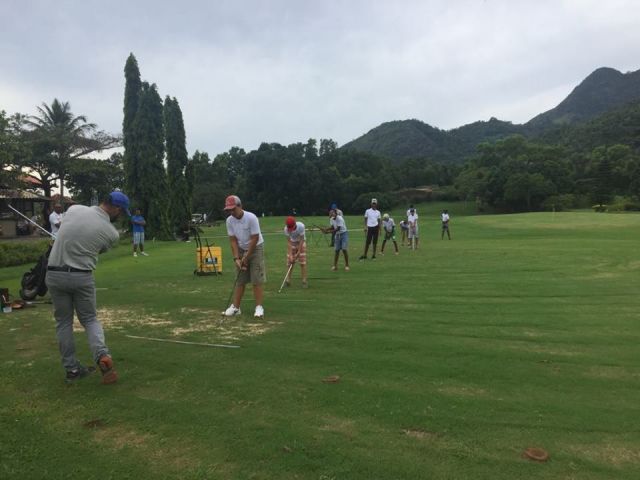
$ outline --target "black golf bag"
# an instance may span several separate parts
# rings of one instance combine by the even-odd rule
[[[38,296],[44,296],[47,292],[47,287],[45,282],[49,256],[53,245],[50,245],[45,253],[40,258],[35,266],[28,272],[23,275],[21,283],[20,296],[23,300],[28,301],[35,299]]]

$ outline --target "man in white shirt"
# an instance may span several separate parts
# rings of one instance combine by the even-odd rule
[[[448,213],[448,210],[443,210],[441,217],[442,223],[442,227],[441,240],[443,240],[445,231],[446,231],[449,240],[451,240],[451,237],[449,229],[449,223],[450,217]]]
[[[63,208],[61,204],[54,204],[54,210],[49,216],[49,220],[51,227],[51,233],[55,236],[58,232],[61,225],[62,220],[63,216]]]
[[[263,285],[266,280],[263,247],[264,241],[261,232],[257,216],[250,212],[243,210],[240,198],[234,195],[226,197],[224,209],[229,215],[226,221],[226,226],[237,271],[237,276],[233,302],[222,314],[228,317],[241,314],[240,306],[247,282],[252,282],[256,306],[253,317],[260,318],[264,317],[263,300]]]
[[[409,226],[408,236],[409,240],[409,244],[412,249],[418,249],[418,239],[419,235],[418,222],[418,216],[415,209],[411,208],[409,212],[408,220]]]
[[[284,233],[288,240],[287,245],[287,270],[289,272],[285,281],[288,287],[291,283],[292,265],[296,263],[300,265],[302,280],[302,288],[308,288],[307,277],[306,245],[305,226],[302,222],[296,222],[295,217],[289,216],[285,222]]]
[[[365,211],[364,218],[364,229],[366,237],[365,248],[363,255],[358,260],[366,260],[370,244],[373,242],[373,249],[372,260],[376,260],[376,253],[378,237],[381,225],[381,214],[377,207],[377,199],[373,198],[371,201],[371,207]]]

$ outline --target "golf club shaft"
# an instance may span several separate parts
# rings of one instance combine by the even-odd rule
[[[295,262],[292,262],[289,267],[283,281],[281,286],[278,292],[279,293],[281,292],[291,271],[293,267]]]
[[[8,207],[26,220],[31,224],[35,226],[55,240],[56,236],[50,232],[43,228],[35,222],[10,205],[11,204],[7,204]]]
[[[232,299],[235,292],[236,287],[238,279],[240,275],[241,271],[241,269],[238,269],[234,282],[229,298],[226,304],[225,309],[228,307]]]

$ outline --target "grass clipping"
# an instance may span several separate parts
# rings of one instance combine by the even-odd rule
[[[142,311],[123,308],[101,308],[97,310],[97,316],[105,330],[120,331],[131,333],[144,329],[145,336],[151,333],[156,335],[169,336],[177,339],[181,339],[190,334],[197,333],[215,339],[226,341],[236,341],[244,338],[257,336],[265,334],[281,322],[263,320],[259,322],[244,321],[242,316],[221,320],[217,311],[184,307],[177,312],[156,313],[152,314]],[[76,319],[74,323],[74,331],[81,333],[84,329]]]

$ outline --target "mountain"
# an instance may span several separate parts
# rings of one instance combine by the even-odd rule
[[[573,129],[609,112],[622,111],[619,115],[625,116],[624,107],[635,101],[640,101],[640,70],[624,74],[612,68],[599,68],[586,78],[556,107],[533,118],[525,124],[517,124],[492,118],[488,121],[479,121],[447,131],[438,129],[417,119],[386,122],[354,140],[345,144],[341,148],[368,152],[389,158],[398,162],[408,158],[427,159],[442,163],[461,163],[474,152],[479,143],[487,141],[492,142],[510,135],[519,134],[544,140],[558,139],[566,132],[571,132],[575,139],[584,137],[586,131],[593,133],[593,129],[604,128],[615,130],[614,118],[607,117],[601,122],[591,123],[587,130]],[[635,119],[635,109],[629,115]]]
[[[623,74],[617,70],[610,68],[599,68],[587,77],[558,105],[554,108],[538,115],[525,124],[528,129],[539,132],[555,126],[580,123],[617,108],[634,100],[640,99],[640,70]]]
[[[479,121],[448,131],[441,130],[416,119],[386,122],[371,130],[364,135],[342,146],[341,148],[369,152],[398,161],[413,158],[425,158],[442,163],[463,163],[464,158],[474,153],[476,145],[483,141],[493,141],[517,133],[524,133],[524,127],[492,118],[487,122]]]
[[[577,151],[588,152],[601,145],[623,144],[628,145],[636,149],[640,149],[640,100],[637,100],[602,114],[588,121],[571,125],[567,124],[546,131],[540,135],[533,137],[534,140],[542,143],[563,145]]]

